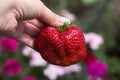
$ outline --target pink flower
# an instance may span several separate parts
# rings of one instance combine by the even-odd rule
[[[4,65],[3,70],[2,70],[4,74],[7,74],[11,76],[16,75],[20,73],[22,69],[22,66],[20,62],[14,59],[11,58],[7,60],[6,61]]]
[[[81,70],[81,66],[77,64],[72,65],[67,67],[64,67],[52,65],[51,64],[49,65],[48,66],[44,71],[44,75],[45,75],[51,80],[56,80],[58,76],[62,76],[66,74],[71,74],[73,72],[80,72]]]
[[[88,75],[89,75],[94,78],[97,78],[105,76],[107,72],[108,68],[106,64],[100,61],[94,61],[89,64],[87,66],[86,70]]]
[[[36,80],[38,79],[34,76],[26,76],[21,80]]]
[[[16,40],[9,38],[2,38],[0,44],[0,45],[3,50],[7,50],[13,52],[17,51],[18,47],[18,42]]]
[[[95,33],[89,33],[85,34],[85,39],[87,44],[89,44],[91,49],[93,50],[97,50],[100,46],[101,45],[102,45],[104,41],[102,37],[102,36],[99,35]]]

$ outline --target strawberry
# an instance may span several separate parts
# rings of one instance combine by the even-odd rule
[[[79,62],[81,60],[86,57],[86,46],[84,36],[82,30],[76,26],[68,26],[64,24],[63,26],[58,28],[51,26],[47,26],[42,28],[39,33],[35,40],[34,45],[35,49],[39,52],[40,52],[41,56],[48,62],[55,65],[66,66]]]

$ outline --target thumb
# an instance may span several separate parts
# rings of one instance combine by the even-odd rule
[[[50,10],[50,9],[45,6],[41,0],[19,0],[19,2],[17,6],[19,5],[21,7],[17,7],[20,9],[17,9],[19,13],[18,19],[22,18],[22,19],[26,20],[24,19],[35,19],[36,18],[50,25],[55,26],[59,26],[64,24],[64,22],[66,22],[70,23],[70,20],[67,19],[61,16],[56,14]]]
[[[70,23],[70,20],[66,18],[56,14],[53,12],[43,4],[42,7],[41,11],[39,12],[40,14],[39,15],[39,19],[45,22],[46,23],[50,24],[48,25],[56,26],[60,26],[64,24],[64,22],[66,22]]]

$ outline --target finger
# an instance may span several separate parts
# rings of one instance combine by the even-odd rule
[[[25,27],[24,32],[25,33],[31,36],[32,37],[37,37],[35,36],[39,33],[40,29],[34,25],[28,22],[25,22],[24,25],[24,29]],[[39,27],[40,27],[40,26],[39,25]]]
[[[12,36],[11,37],[26,45],[30,47],[33,47],[33,41],[34,41],[32,37],[29,35],[25,33],[24,32],[25,28],[24,27],[24,22],[20,21],[19,20],[17,29],[14,35]]]
[[[70,23],[70,20],[66,18],[60,16],[56,14],[49,9],[43,4],[41,4],[41,10],[39,10],[39,19],[44,21],[44,22],[49,24],[53,26],[57,26],[55,27],[63,25],[65,21],[66,22]],[[41,1],[41,3],[42,3],[42,2]]]
[[[33,20],[29,20],[25,21],[39,28],[43,27],[44,25],[45,24],[40,21],[36,19],[31,19]]]
[[[17,38],[13,38],[24,44],[27,46],[31,47],[32,49],[33,47],[33,45],[34,39],[32,38],[28,35],[24,33],[22,35]]]

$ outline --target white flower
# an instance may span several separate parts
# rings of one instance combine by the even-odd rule
[[[89,33],[85,34],[85,40],[87,44],[89,44],[91,49],[93,50],[97,50],[100,46],[101,45],[105,42],[104,41],[101,35],[94,33]]]
[[[38,66],[36,67],[41,66],[45,66],[47,62],[41,57],[40,53],[39,53],[31,48],[26,46],[24,47],[22,53],[23,51],[23,55],[28,56],[31,58],[30,61],[31,68],[32,67]]]
[[[44,75],[45,75],[51,80],[56,80],[58,76],[62,76],[66,74],[71,74],[73,72],[80,72],[81,70],[81,66],[77,64],[76,64],[66,67],[57,66],[49,64],[48,66],[44,71]]]
[[[42,58],[40,54],[41,53],[35,52],[31,54],[31,57],[30,64],[32,67],[39,66],[46,66],[46,64],[47,62],[43,59]]]
[[[70,74],[73,72],[80,72],[81,70],[81,66],[77,64],[73,65],[67,67],[64,67],[65,73]]]
[[[62,15],[67,18],[71,20],[72,21],[74,21],[76,18],[76,16],[68,11],[69,10],[62,10],[61,12],[61,16]]]
[[[33,51],[33,49],[29,47],[25,46],[22,51],[23,55],[26,56],[30,56],[30,55]]]

